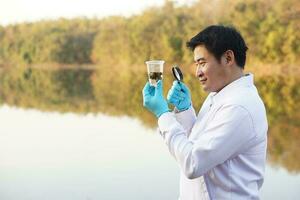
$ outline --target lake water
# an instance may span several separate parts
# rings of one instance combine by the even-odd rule
[[[27,110],[2,106],[0,110],[0,200],[129,200],[172,200],[178,197],[178,189],[179,169],[174,159],[170,156],[164,143],[155,130],[145,128],[140,121],[126,117],[111,117],[103,115],[79,115],[73,114],[47,113],[34,110]],[[268,165],[266,169],[265,181],[261,193],[261,199],[269,199],[276,200],[300,198],[300,174],[291,174],[282,168],[274,168]]]

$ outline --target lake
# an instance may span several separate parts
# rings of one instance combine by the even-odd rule
[[[174,159],[170,156],[164,143],[155,130],[147,128],[139,120],[127,117],[113,117],[100,114],[92,114],[82,115],[69,113],[43,112],[36,110],[28,110],[2,105],[0,109],[0,200],[7,200],[117,200],[121,199],[138,200],[163,200],[176,199],[178,195],[179,169]],[[261,199],[300,199],[300,173],[289,173],[285,168],[268,165],[266,169],[265,181],[261,191]]]

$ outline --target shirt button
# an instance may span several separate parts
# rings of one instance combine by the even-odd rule
[[[213,180],[215,177],[215,176],[213,172],[210,172],[210,176]]]

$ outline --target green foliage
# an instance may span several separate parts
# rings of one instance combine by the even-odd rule
[[[0,30],[0,64],[5,65],[14,66],[19,65],[47,63],[91,63],[90,56],[92,49],[92,44],[97,28],[96,24],[83,19],[75,19],[72,21],[62,19],[57,21],[47,21],[30,24],[32,23],[9,26],[5,27],[4,30]]]
[[[139,64],[149,59],[163,59],[167,61],[187,64],[191,62],[189,50],[185,46],[185,42],[206,26],[213,24],[219,24],[234,25],[242,33],[249,47],[249,57],[253,60],[263,63],[292,64],[300,64],[299,56],[300,52],[299,12],[296,8],[300,7],[299,0],[271,0],[267,1],[253,0],[246,1],[240,0],[226,0],[222,1],[212,0],[200,0],[189,6],[178,6],[169,0],[161,7],[155,7],[149,8],[139,15],[127,18],[119,16],[105,18],[100,20],[90,19],[76,19],[70,20],[62,19],[54,21],[43,21],[35,23],[26,23],[0,27],[0,64],[13,66],[18,65],[50,63],[81,64],[85,63],[108,64]]]
[[[91,56],[93,62],[101,65],[118,64],[130,64],[130,50],[128,40],[129,42],[129,33],[128,24],[127,20],[121,17],[113,17],[103,21],[103,25],[100,30],[97,34],[93,42],[93,48]]]
[[[300,7],[299,1],[293,0],[292,1],[282,0],[260,1],[256,0],[244,1],[240,0],[236,1],[235,8],[228,19],[228,21],[234,19],[234,24],[241,32],[250,48],[249,52],[251,57],[254,57],[253,60],[258,60],[262,63],[267,63],[292,64],[299,63],[299,57],[297,58],[299,54],[300,33],[298,32],[300,22],[299,13],[296,8]]]

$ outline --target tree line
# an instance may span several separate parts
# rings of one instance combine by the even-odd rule
[[[200,0],[190,5],[183,5],[179,6],[169,0],[161,7],[153,7],[146,9],[143,13],[129,17],[113,16],[101,19],[90,19],[84,18],[51,20],[32,23],[24,23],[5,26],[0,26],[0,67],[14,67],[18,65],[30,65],[48,63],[50,68],[52,63],[69,64],[95,64],[104,67],[113,67],[119,64],[128,66],[140,64],[149,59],[163,59],[169,62],[174,62],[189,66],[191,62],[191,54],[185,46],[185,42],[206,26],[214,24],[234,25],[243,35],[249,48],[248,65],[271,64],[285,66],[299,65],[300,43],[300,21],[299,0],[269,0],[265,1],[255,0],[244,1],[240,0]]]

